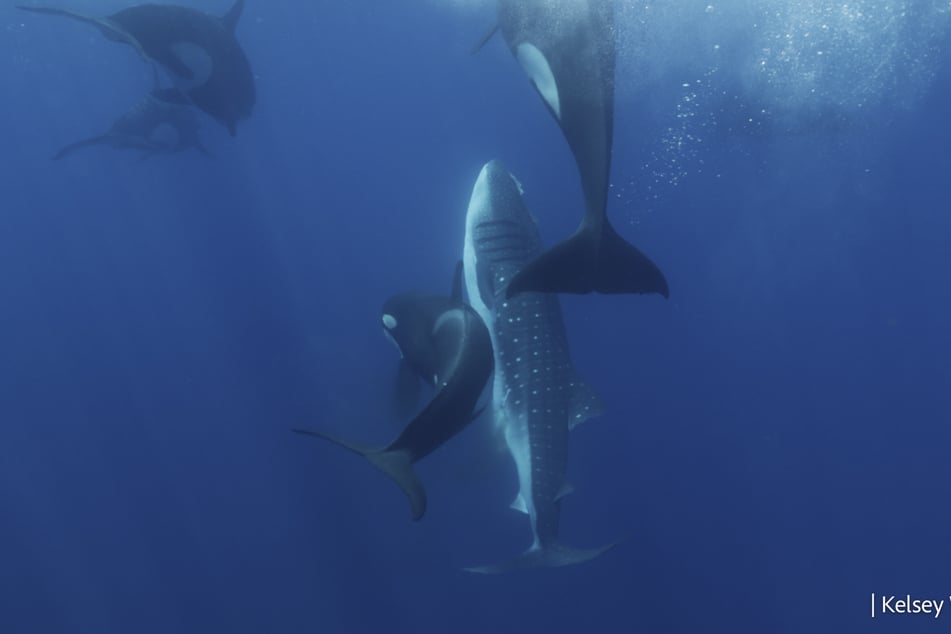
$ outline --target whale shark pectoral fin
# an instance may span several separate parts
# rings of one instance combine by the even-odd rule
[[[488,404],[482,404],[484,405],[477,406],[474,410],[470,417],[469,421],[470,423],[474,421],[482,415],[486,408]]]
[[[426,506],[426,494],[423,486],[414,471],[410,454],[404,450],[389,450],[343,440],[331,435],[311,430],[301,429],[292,429],[296,433],[322,438],[360,455],[367,459],[371,464],[395,481],[410,501],[412,520],[419,520],[425,512]]]
[[[525,514],[529,513],[526,503],[521,493],[518,493],[513,501],[510,506],[511,509],[518,511]]]
[[[491,27],[470,50],[470,54],[475,55],[487,44],[498,31],[500,27],[500,25],[497,20]]]
[[[565,482],[559,490],[555,497],[555,501],[558,501],[571,494],[576,490],[571,484]]]
[[[233,33],[235,32],[238,22],[244,10],[245,0],[236,0],[232,6],[225,15],[222,16],[221,20],[227,30]]]
[[[557,120],[561,121],[561,106],[559,92],[556,80],[548,60],[539,48],[530,43],[526,42],[518,45],[516,52],[516,57],[523,70],[528,76],[539,94]]]
[[[572,391],[569,413],[569,430],[573,430],[579,425],[594,417],[601,415],[603,411],[602,403],[600,398],[588,384],[576,378]]]
[[[570,238],[556,245],[524,266],[510,281],[506,291],[506,298],[525,292],[569,293],[580,294],[595,292],[608,294],[631,293],[656,293],[669,298],[669,288],[663,273],[649,258],[632,245],[621,238],[605,219],[600,235],[592,234],[595,228],[585,225]]]
[[[593,560],[620,543],[616,541],[604,547],[593,549],[576,549],[557,543],[539,548],[532,548],[511,560],[498,564],[467,568],[463,569],[469,572],[484,574],[497,574],[542,567],[558,567],[578,564]]]

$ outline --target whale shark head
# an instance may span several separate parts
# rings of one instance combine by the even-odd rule
[[[482,168],[474,186],[466,216],[466,234],[464,248],[465,273],[470,302],[484,320],[491,320],[494,306],[510,279],[518,270],[518,266],[537,245],[537,227],[523,200],[523,189],[520,182],[498,161],[491,161]]]

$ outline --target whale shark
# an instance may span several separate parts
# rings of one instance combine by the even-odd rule
[[[193,108],[175,88],[152,91],[116,120],[106,132],[64,146],[53,156],[53,160],[59,160],[82,148],[96,146],[107,146],[119,149],[133,149],[143,151],[143,157],[164,153],[174,153],[193,148],[208,156],[212,156],[201,142],[198,133],[200,127]]]
[[[491,161],[483,167],[475,184],[467,211],[464,251],[465,282],[469,302],[490,329],[495,360],[491,407],[495,429],[500,433],[515,464],[519,486],[512,508],[528,515],[534,539],[527,552],[502,564],[469,568],[471,572],[492,573],[542,566],[560,566],[579,563],[595,558],[613,546],[581,550],[564,545],[559,538],[559,524],[562,500],[572,489],[565,480],[570,430],[601,412],[600,400],[591,388],[579,378],[572,365],[557,295],[527,292],[508,299],[504,290],[522,266],[543,251],[538,229],[522,198],[521,185],[498,161]]]
[[[20,9],[31,12],[68,17],[97,27],[108,39],[131,45],[142,58],[165,69],[174,84],[195,106],[223,124],[233,137],[236,133],[237,122],[250,116],[256,100],[255,84],[249,61],[235,36],[235,30],[245,4],[244,0],[236,0],[228,12],[220,17],[190,8],[167,4],[144,4],[123,9],[107,17],[97,17],[57,8],[17,5]]]
[[[393,342],[410,367],[435,390],[429,403],[413,418],[396,439],[381,447],[358,444],[317,431],[299,428],[293,431],[328,440],[361,455],[398,484],[409,500],[413,520],[421,519],[426,509],[425,489],[413,469],[414,464],[437,449],[461,431],[481,413],[478,402],[492,372],[494,360],[489,332],[479,315],[462,301],[462,266],[460,262],[456,269],[451,297],[418,293],[402,293],[387,300],[383,307],[382,323],[385,335]]]
[[[613,0],[498,0],[498,24],[480,44],[484,44],[497,29],[561,129],[579,169],[585,205],[582,221],[573,235],[527,263],[507,284],[507,297],[528,291],[567,293],[656,293],[668,298],[669,288],[663,273],[650,259],[616,232],[606,216],[611,163],[614,105],[614,79],[616,50]]]

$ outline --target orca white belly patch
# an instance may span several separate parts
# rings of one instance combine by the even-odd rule
[[[518,46],[516,57],[519,63],[532,82],[539,93],[560,121],[560,102],[557,85],[549,63],[542,52],[536,47],[529,43],[523,43]]]

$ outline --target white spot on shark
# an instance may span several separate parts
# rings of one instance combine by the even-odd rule
[[[384,314],[382,317],[383,324],[386,329],[391,330],[397,327],[398,323],[397,319],[393,315],[389,314]]]

